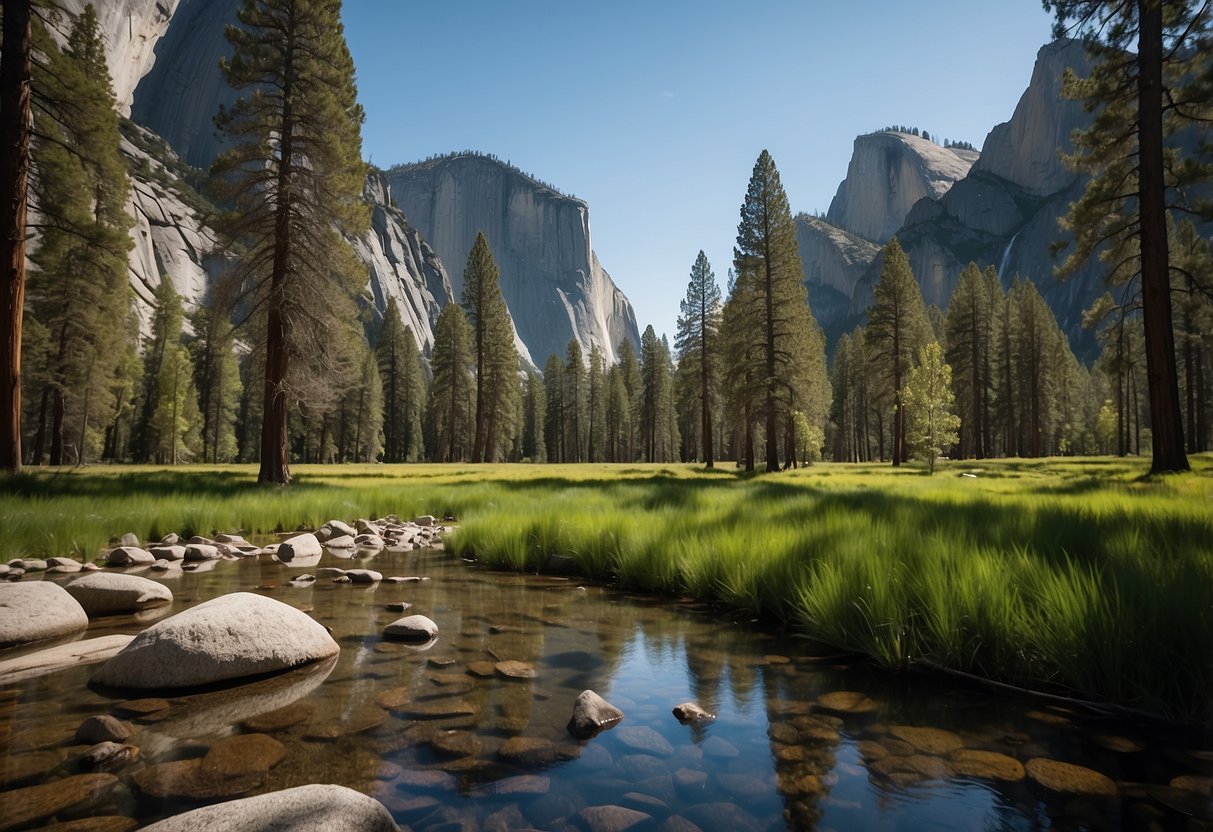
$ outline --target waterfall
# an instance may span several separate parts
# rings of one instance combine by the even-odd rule
[[[1006,271],[1012,248],[1022,229],[1015,233],[1006,246],[1001,257],[998,270],[1000,280],[1006,285],[1007,276]]]

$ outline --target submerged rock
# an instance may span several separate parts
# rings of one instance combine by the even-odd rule
[[[127,647],[105,663],[92,679],[96,684],[124,688],[168,688],[191,687],[286,670],[338,654],[340,648],[325,627],[291,606],[262,596],[240,592],[219,597],[157,623],[137,636]]]
[[[78,743],[90,745],[106,742],[122,742],[130,738],[135,731],[131,724],[110,715],[97,715],[85,719],[77,729],[75,733],[75,738]]]
[[[48,581],[0,585],[0,647],[58,637],[82,631],[88,626],[88,616],[78,601],[59,585]]]
[[[432,640],[438,636],[438,627],[431,619],[422,615],[411,615],[394,621],[385,627],[383,634],[386,638],[408,641],[423,642]]]
[[[173,603],[173,594],[168,588],[154,581],[135,575],[99,572],[80,577],[65,585],[66,591],[79,602],[89,617],[132,613],[148,607]]]
[[[291,829],[305,829],[319,832],[399,832],[399,828],[386,808],[373,798],[342,786],[312,784],[205,807],[168,818],[145,828],[146,832],[224,832],[237,829],[243,832],[274,832]]]
[[[567,726],[568,732],[579,739],[590,737],[617,724],[624,717],[623,712],[609,703],[592,690],[585,690],[577,698],[574,704],[573,713]]]
[[[1035,758],[1028,761],[1024,767],[1029,778],[1049,790],[1064,793],[1103,797],[1115,797],[1117,793],[1117,786],[1110,778],[1089,768],[1044,758]]]
[[[76,775],[42,784],[0,793],[0,828],[5,830],[25,827],[38,821],[50,818],[65,810],[93,802],[118,783],[118,778],[110,773]]]
[[[83,768],[94,771],[116,771],[135,761],[139,755],[139,748],[133,745],[109,741],[103,741],[92,746],[80,756],[80,763]]]
[[[681,724],[710,722],[716,720],[716,715],[708,712],[694,702],[686,702],[678,705],[673,708],[672,713]]]

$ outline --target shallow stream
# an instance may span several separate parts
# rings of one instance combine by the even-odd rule
[[[424,582],[362,586],[321,580],[301,588],[288,582],[298,572],[266,557],[218,563],[207,572],[140,573],[169,585],[176,599],[165,615],[231,591],[256,591],[307,611],[329,628],[342,649],[337,661],[227,690],[132,703],[87,687],[96,666],[77,667],[0,688],[0,789],[13,790],[79,772],[74,730],[88,716],[113,712],[135,723],[139,758],[117,771],[119,783],[56,817],[61,820],[119,814],[143,823],[208,802],[315,782],[343,784],[379,798],[401,824],[416,830],[657,828],[711,832],[783,829],[858,830],[1213,829],[1213,744],[1208,736],[1098,718],[1055,705],[910,674],[895,677],[852,664],[800,639],[773,636],[708,605],[637,597],[567,579],[488,572],[441,551],[385,552],[362,565],[389,575],[428,577]],[[618,726],[578,742],[565,731],[575,697],[591,688],[626,714]],[[279,744],[230,745],[238,770],[261,752],[279,760],[261,774],[217,769],[203,777],[198,760],[225,738],[249,733],[266,734]],[[383,627],[403,614],[386,606],[399,601],[436,621],[441,635],[424,650],[384,640]],[[681,725],[671,708],[690,699],[718,715],[710,725]],[[140,631],[144,622],[128,618],[95,622],[85,637]],[[352,566],[327,553],[320,566]],[[0,830],[23,827],[0,816]]]

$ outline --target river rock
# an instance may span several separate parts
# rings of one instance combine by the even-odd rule
[[[639,829],[653,824],[653,817],[646,813],[616,805],[604,805],[584,808],[577,814],[582,823],[589,832],[627,832],[627,830]]]
[[[543,738],[535,737],[512,737],[504,742],[500,747],[497,753],[502,759],[514,764],[522,766],[542,765],[552,762],[556,756],[556,749],[551,741]]]
[[[0,661],[0,685],[5,685],[26,679],[44,675],[69,667],[96,663],[106,660],[126,646],[134,636],[114,634],[60,645],[10,659]]]
[[[51,557],[46,560],[48,571],[62,572],[66,573],[75,572],[79,572],[83,566],[80,562],[72,558],[64,557]]]
[[[399,832],[399,828],[386,808],[373,798],[343,786],[312,784],[205,807],[168,818],[145,828],[146,832],[225,832],[238,829],[242,832],[277,832],[290,829],[306,829],[312,832]]]
[[[379,535],[371,533],[358,534],[354,541],[358,548],[372,549],[380,549],[384,548],[384,540]]]
[[[173,603],[173,594],[168,588],[154,581],[135,575],[99,572],[79,577],[64,586],[66,591],[79,602],[89,617],[132,613],[148,607]]]
[[[276,553],[279,560],[287,561],[318,556],[322,554],[322,547],[314,534],[304,533],[292,537],[280,543]]]
[[[588,738],[601,731],[612,727],[624,717],[623,712],[609,703],[592,690],[584,690],[577,698],[574,704],[573,713],[567,726],[569,733],[578,738]]]
[[[156,558],[150,551],[134,546],[120,546],[113,549],[107,554],[106,565],[111,566],[143,565],[152,563]]]
[[[138,635],[131,644],[104,664],[92,679],[99,685],[133,688],[167,688],[190,687],[286,670],[338,654],[340,648],[325,627],[295,608],[263,596],[242,592],[221,596],[159,622]]]
[[[734,803],[716,802],[718,803],[702,803],[689,807],[682,813],[684,817],[700,827],[705,832],[760,832],[764,827],[748,812]]]
[[[75,733],[75,738],[78,743],[89,745],[105,742],[123,742],[133,735],[134,729],[131,724],[110,715],[95,715],[84,720],[77,729]]]
[[[422,515],[413,519],[413,524],[420,527],[431,527],[435,524],[436,518],[431,515]]]
[[[185,547],[184,558],[185,561],[210,561],[219,559],[221,556],[219,549],[216,545],[209,543],[192,543]]]
[[[137,746],[110,741],[103,741],[92,746],[79,757],[82,768],[93,771],[116,771],[135,761],[139,755],[139,750]]]
[[[46,571],[48,564],[46,560],[37,558],[16,558],[8,562],[9,568],[21,569],[27,572]]]
[[[153,547],[149,550],[155,558],[170,561],[181,561],[185,559],[186,547],[181,545],[172,544]]]
[[[180,536],[175,533],[170,533],[163,536],[160,542],[161,544],[166,546],[178,544],[180,540]]]
[[[1117,793],[1116,784],[1107,776],[1085,767],[1045,758],[1033,758],[1024,765],[1028,777],[1045,788],[1057,792],[1102,797],[1115,797]]]
[[[647,726],[633,726],[621,728],[615,732],[618,739],[623,745],[630,749],[659,757],[665,757],[673,753],[673,748],[668,741],[653,729]]]
[[[84,630],[88,624],[88,617],[80,603],[59,585],[49,581],[0,584],[0,647],[58,637]]]
[[[833,691],[822,695],[817,699],[816,706],[822,710],[849,715],[861,715],[873,713],[879,707],[877,702],[861,692],[849,691]]]
[[[348,536],[352,538],[358,533],[352,526],[340,520],[329,520],[323,528],[328,529],[331,533],[330,537],[335,536]]]
[[[957,775],[975,778],[997,780],[1008,782],[1017,782],[1025,777],[1025,768],[1018,760],[1003,754],[981,750],[963,749],[953,753],[950,759],[953,770]]]
[[[953,732],[942,729],[926,727],[902,726],[894,726],[889,730],[893,736],[909,744],[918,751],[926,754],[947,755],[964,747],[964,741]]]
[[[140,538],[134,532],[127,532],[121,536],[118,542],[120,546],[141,546]]]
[[[524,662],[512,660],[497,662],[495,665],[495,670],[497,674],[506,678],[515,679],[534,679],[537,673],[531,664]]]
[[[681,724],[710,722],[716,720],[716,715],[708,712],[694,702],[685,702],[674,707],[672,712]]]
[[[383,576],[379,572],[367,569],[354,569],[346,571],[345,576],[349,578],[353,584],[371,584],[380,582]]]
[[[94,801],[118,783],[118,778],[111,774],[100,773],[76,775],[33,786],[0,793],[0,831],[26,827],[38,821],[47,819],[65,810]]]
[[[429,641],[438,636],[438,627],[431,619],[422,615],[411,615],[399,619],[386,626],[383,633],[384,637],[398,640],[422,642]]]
[[[227,777],[268,772],[286,756],[286,746],[264,733],[236,734],[222,738],[212,745],[200,763],[200,772],[205,775]]]
[[[327,540],[324,544],[325,548],[336,549],[351,549],[356,548],[355,538],[348,535],[341,535]]]

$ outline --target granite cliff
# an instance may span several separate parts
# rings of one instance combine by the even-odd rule
[[[484,231],[500,269],[502,291],[513,316],[516,330],[534,362],[541,366],[550,354],[564,355],[569,341],[576,337],[586,354],[596,344],[608,362],[614,362],[618,345],[625,339],[636,345],[639,339],[633,307],[602,267],[592,248],[588,206],[493,158],[474,154],[458,154],[391,169],[385,174],[395,203],[430,243],[451,272],[456,296],[461,291],[462,269],[478,231]]]

